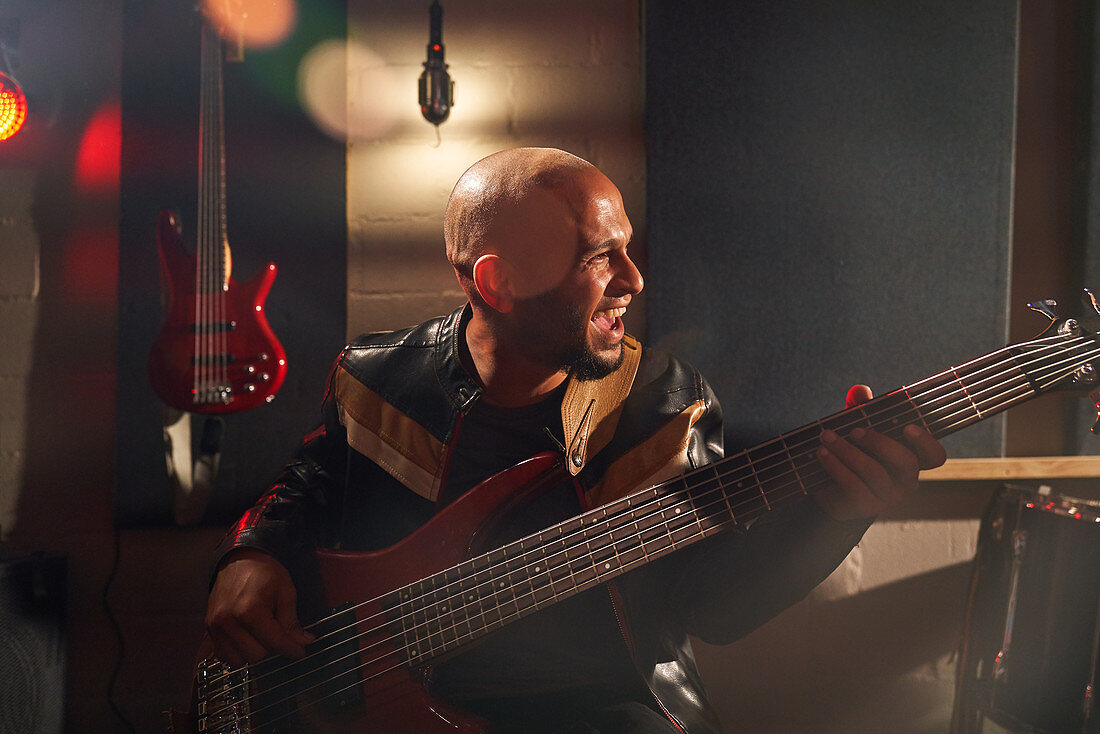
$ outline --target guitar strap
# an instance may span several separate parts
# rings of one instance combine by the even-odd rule
[[[623,336],[623,361],[615,371],[603,379],[586,381],[571,379],[563,398],[561,407],[564,436],[568,443],[565,464],[571,475],[576,476],[593,456],[609,443],[615,432],[622,406],[632,387],[641,358],[641,344],[628,334]]]

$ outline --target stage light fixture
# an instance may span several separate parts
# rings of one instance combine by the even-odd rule
[[[442,9],[438,0],[434,0],[429,9],[430,15],[430,34],[424,70],[419,78],[418,95],[421,112],[425,119],[437,127],[447,119],[454,102],[454,84],[447,71],[448,66],[444,61],[444,48],[442,42]]]
[[[0,141],[10,138],[21,130],[25,122],[27,114],[27,101],[23,91],[16,81],[5,73],[0,72]]]

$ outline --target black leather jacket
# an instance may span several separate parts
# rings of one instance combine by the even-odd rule
[[[219,551],[222,555],[237,546],[264,549],[294,571],[312,547],[341,547],[354,550],[386,547],[410,533],[439,509],[437,503],[446,483],[447,459],[463,414],[479,399],[480,387],[459,362],[459,347],[466,310],[404,330],[360,337],[343,350],[330,376],[323,405],[323,425],[309,435],[271,489],[231,530]],[[696,734],[722,730],[705,696],[688,636],[720,645],[737,640],[804,596],[840,563],[866,530],[868,523],[841,524],[825,518],[810,501],[770,514],[750,527],[721,533],[616,579],[616,606],[634,664],[658,706],[680,729]],[[593,507],[723,457],[722,412],[708,384],[693,367],[628,338],[625,365],[606,379],[588,382],[570,381],[562,404],[566,462],[587,504]]]

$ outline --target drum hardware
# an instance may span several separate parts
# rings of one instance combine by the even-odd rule
[[[993,676],[995,680],[1002,680],[1006,675],[1006,659],[1010,653],[1019,587],[1019,577],[1027,544],[1027,532],[1022,530],[1014,530],[1012,534],[1013,559],[1007,610],[1001,647],[994,658],[993,665]]]
[[[951,734],[979,734],[985,722],[993,722],[1006,731],[1033,734],[1100,734],[1100,710],[1095,704],[1097,665],[1100,654],[1100,502],[1058,495],[1045,488],[1037,489],[1007,486],[994,494],[982,518],[962,644],[959,653]]]

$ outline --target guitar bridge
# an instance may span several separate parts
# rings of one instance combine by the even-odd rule
[[[218,660],[208,658],[199,664],[196,679],[196,728],[198,732],[213,734],[252,734],[252,728],[249,722],[249,692],[250,688],[248,667],[233,668]]]

